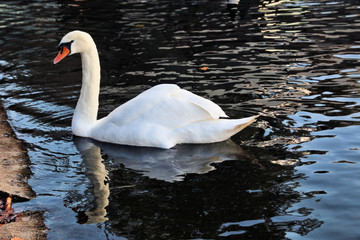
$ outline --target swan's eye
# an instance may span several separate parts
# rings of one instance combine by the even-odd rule
[[[71,45],[74,41],[73,39],[72,41],[64,43],[59,44],[57,48],[59,52],[60,51],[62,52],[60,52],[62,55],[63,49],[65,47],[69,50],[71,51]]]

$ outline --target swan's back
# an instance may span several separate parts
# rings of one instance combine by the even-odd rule
[[[131,122],[138,118],[145,119],[149,122],[172,128],[177,128],[193,122],[209,119],[217,119],[221,117],[227,117],[226,115],[220,107],[211,101],[198,96],[173,84],[162,84],[151,88],[134,98],[120,106],[107,116],[110,120],[122,125]]]

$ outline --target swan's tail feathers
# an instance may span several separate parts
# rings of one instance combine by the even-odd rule
[[[224,141],[228,139],[248,126],[255,121],[258,116],[251,117],[240,119],[215,119],[196,122],[188,125],[176,130],[174,133],[175,141],[178,143],[204,143],[219,142]]]
[[[256,118],[260,115],[255,115],[257,116],[247,117],[249,118],[238,119],[244,122],[243,123],[239,123],[235,128],[235,130],[234,128],[235,132],[234,134],[235,134],[239,132],[248,126],[256,120]]]

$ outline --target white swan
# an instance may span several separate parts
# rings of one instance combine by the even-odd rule
[[[196,95],[173,84],[160,84],[145,91],[117,108],[107,116],[97,121],[98,105],[98,99],[100,87],[100,63],[96,46],[91,36],[87,33],[80,31],[72,31],[65,35],[58,46],[59,52],[52,63],[56,64],[68,55],[80,53],[82,62],[82,86],[79,99],[75,109],[72,121],[72,128],[73,134],[83,137],[88,137],[101,141],[127,145],[154,147],[169,149],[177,144],[186,143],[208,143],[224,141],[240,131],[254,121],[257,116],[240,119],[220,119],[228,117],[219,106],[209,100]]]

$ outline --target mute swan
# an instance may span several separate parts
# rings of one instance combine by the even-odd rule
[[[160,84],[145,91],[117,108],[104,118],[97,120],[98,106],[98,99],[100,87],[100,63],[97,48],[92,38],[88,33],[80,31],[71,31],[63,37],[58,47],[59,53],[53,61],[55,65],[67,56],[77,53],[81,53],[82,69],[82,85],[79,98],[72,119],[72,131],[74,135],[92,138],[100,141],[126,145],[153,147],[168,149],[182,143],[208,143],[224,141],[240,131],[254,121],[257,116],[240,119],[220,119],[228,117],[221,108],[211,101],[196,95],[173,84]]]

